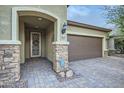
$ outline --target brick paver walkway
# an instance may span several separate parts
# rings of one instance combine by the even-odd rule
[[[79,88],[92,87],[90,88],[99,87],[124,87],[124,59],[122,58],[113,57],[109,57],[107,58],[99,58],[84,60],[72,62],[70,62],[70,67],[76,74],[80,74],[80,77],[69,80],[68,80],[61,82],[57,80],[55,72],[52,69],[52,64],[48,61],[44,59],[38,58],[33,59],[29,60],[24,64],[21,67],[21,78],[27,80],[28,80],[28,87],[45,87],[49,88],[53,87],[53,88],[57,87],[62,88]]]

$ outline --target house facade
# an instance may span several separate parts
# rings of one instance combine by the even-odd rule
[[[30,58],[40,57],[45,58],[52,62],[53,66],[53,70],[57,73],[63,72],[65,73],[70,70],[69,67],[69,62],[77,60],[80,60],[88,58],[104,57],[107,56],[108,49],[107,48],[107,41],[106,43],[107,34],[112,30],[99,27],[89,25],[75,22],[71,21],[67,21],[67,6],[65,5],[53,5],[55,6],[48,5],[44,5],[20,6],[16,5],[14,6],[0,6],[0,60],[0,82],[17,81],[20,79],[20,64],[24,64],[26,59],[32,59]],[[67,25],[67,30],[66,27],[66,23]]]

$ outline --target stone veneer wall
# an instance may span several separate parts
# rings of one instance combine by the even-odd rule
[[[20,78],[20,46],[18,45],[0,45],[0,84],[4,84],[8,82],[18,81]]]
[[[53,56],[53,68],[57,73],[63,71],[65,71],[69,69],[68,66],[68,44],[53,44],[53,53],[54,51]],[[62,59],[63,58],[65,65],[64,63],[64,68],[61,67],[60,63],[60,59]]]

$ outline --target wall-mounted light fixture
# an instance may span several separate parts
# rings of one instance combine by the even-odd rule
[[[64,22],[61,33],[64,34],[65,33],[67,28],[67,24],[65,23]]]

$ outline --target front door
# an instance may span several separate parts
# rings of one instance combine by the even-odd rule
[[[41,55],[41,33],[39,32],[31,32],[31,57],[40,57]]]

